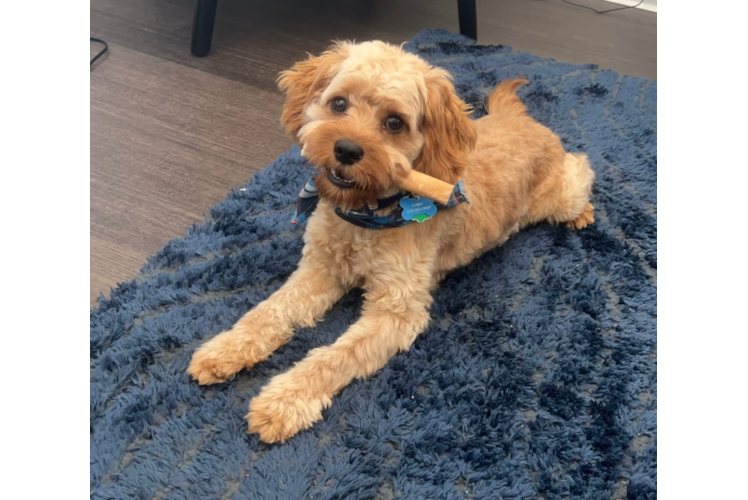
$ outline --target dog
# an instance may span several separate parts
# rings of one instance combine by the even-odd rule
[[[242,369],[250,369],[291,339],[295,328],[313,326],[343,295],[356,286],[364,290],[362,315],[334,344],[314,349],[291,369],[273,378],[249,404],[248,429],[266,443],[283,442],[320,419],[334,396],[356,377],[367,377],[382,368],[394,354],[408,349],[428,324],[432,293],[444,276],[504,242],[523,227],[545,221],[578,230],[594,222],[594,209],[589,200],[594,176],[585,155],[566,153],[557,135],[531,118],[515,91],[528,81],[520,78],[501,82],[488,97],[486,116],[472,121],[469,108],[456,94],[449,73],[396,46],[377,41],[360,43],[339,42],[319,56],[312,56],[280,74],[278,83],[286,98],[280,120],[302,149],[302,155],[316,167],[313,183],[320,200],[307,222],[301,259],[297,269],[281,288],[242,317],[233,327],[205,343],[194,354],[187,372],[202,385],[224,382]],[[410,168],[462,188],[469,202],[442,208],[429,220],[382,228],[362,227],[345,219],[345,214],[368,206],[374,217],[385,218],[397,210],[398,202],[382,207],[377,200],[391,200],[398,195],[397,175]]]

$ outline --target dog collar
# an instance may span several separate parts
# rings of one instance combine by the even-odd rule
[[[383,199],[378,199],[376,206],[365,206],[356,210],[346,212],[337,207],[333,207],[336,215],[354,225],[369,229],[383,229],[400,227],[415,221],[420,223],[430,219],[436,212],[464,202],[471,203],[465,192],[463,183],[460,178],[455,186],[447,204],[443,205],[426,198],[416,196],[409,192],[405,191]],[[315,209],[319,199],[319,193],[311,178],[301,191],[298,199],[297,210],[291,221],[292,224],[299,224],[305,221]],[[390,206],[397,201],[397,205],[388,216],[378,216],[373,212]]]

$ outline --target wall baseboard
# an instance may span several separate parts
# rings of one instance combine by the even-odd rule
[[[657,0],[645,0],[641,5],[637,7],[639,9],[657,13]],[[626,6],[632,6],[637,4],[641,0],[604,0],[607,2],[618,4]]]

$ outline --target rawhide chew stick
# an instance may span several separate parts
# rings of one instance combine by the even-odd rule
[[[443,205],[447,204],[453,192],[454,186],[435,178],[411,169],[406,172],[400,171],[396,181],[399,187],[415,194],[435,201]]]

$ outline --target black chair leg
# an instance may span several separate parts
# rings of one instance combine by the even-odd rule
[[[477,41],[477,17],[476,0],[458,0],[458,12],[460,31],[461,34]]]
[[[191,47],[192,54],[199,57],[203,57],[207,55],[211,47],[217,4],[217,0],[197,0],[193,24]]]

